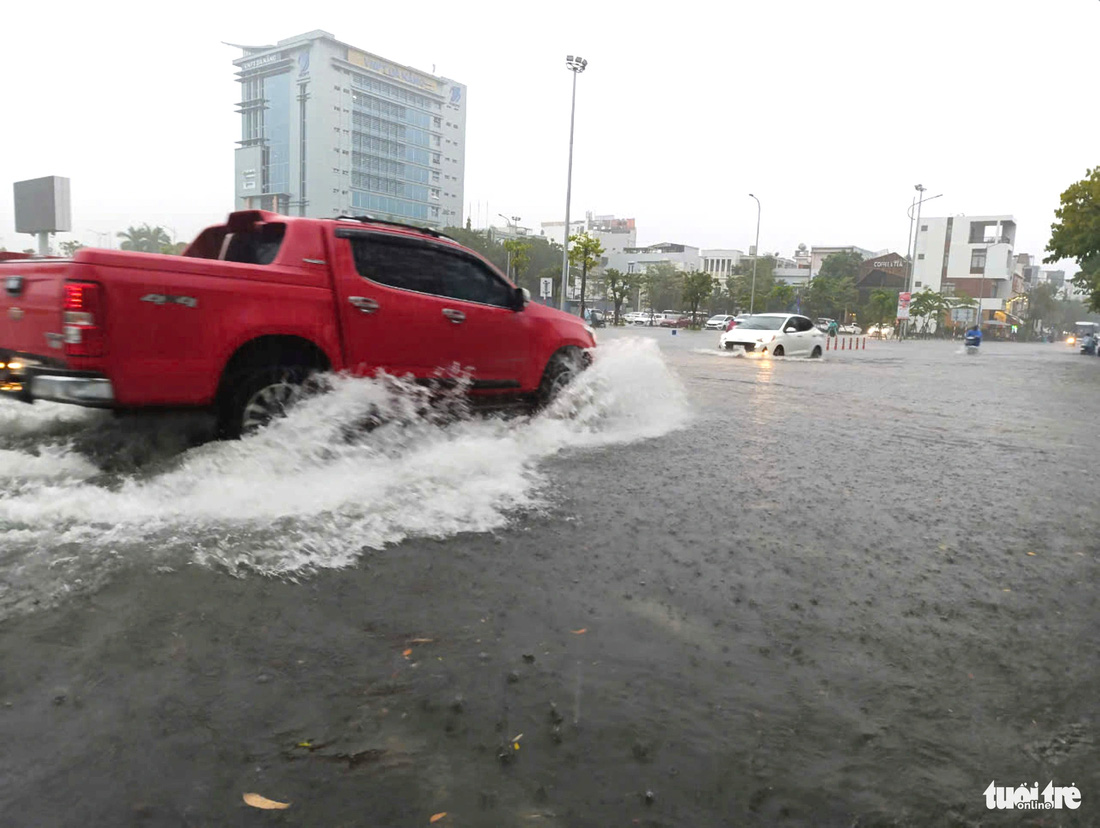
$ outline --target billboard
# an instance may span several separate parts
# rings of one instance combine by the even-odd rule
[[[14,187],[15,225],[17,233],[35,234],[45,232],[66,232],[71,230],[70,179],[65,177],[48,176],[40,178],[15,182]]]
[[[910,318],[909,307],[911,298],[911,294],[907,292],[899,293],[896,319],[901,320],[907,320]]]

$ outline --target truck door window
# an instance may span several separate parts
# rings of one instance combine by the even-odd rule
[[[438,263],[434,251],[421,246],[415,246],[399,241],[391,241],[374,236],[364,237],[349,238],[356,269],[360,276],[380,284],[416,292],[441,295],[441,282]]]
[[[504,307],[512,307],[514,301],[514,290],[500,278],[476,261],[463,256],[440,251],[439,255],[442,280],[443,295],[459,300]]]

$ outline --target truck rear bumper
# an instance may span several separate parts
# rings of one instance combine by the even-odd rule
[[[113,387],[110,379],[94,377],[37,375],[30,378],[30,397],[34,400],[47,400],[96,407],[112,407],[115,401]]]
[[[0,397],[6,397],[30,403],[39,400],[45,400],[91,407],[112,408],[115,404],[115,393],[110,379],[99,374],[68,370],[52,365],[46,365],[32,357],[24,357],[6,352],[0,352]]]

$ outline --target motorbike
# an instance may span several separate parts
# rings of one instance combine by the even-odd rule
[[[970,336],[964,336],[964,344],[965,350],[968,355],[976,355],[979,351],[982,338]]]
[[[1094,337],[1090,337],[1083,340],[1081,344],[1080,353],[1083,355],[1097,355],[1097,342]]]

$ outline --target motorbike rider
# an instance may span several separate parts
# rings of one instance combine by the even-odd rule
[[[971,328],[966,331],[964,338],[965,345],[973,347],[978,347],[981,345],[982,337],[981,327],[977,324],[974,324]]]

